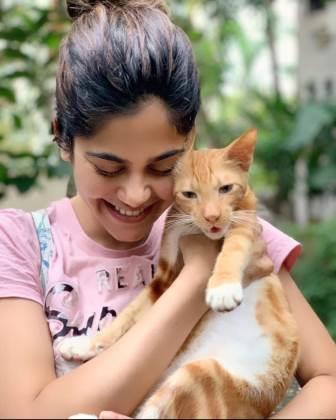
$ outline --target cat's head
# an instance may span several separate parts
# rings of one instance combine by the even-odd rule
[[[256,202],[255,196],[248,186],[248,174],[253,158],[257,133],[254,128],[246,132],[223,149],[215,149],[191,150],[187,151],[177,164],[174,174],[175,180],[175,205],[186,215],[186,220],[198,226],[204,234],[213,239],[219,239],[225,236],[227,231],[237,214],[237,210],[255,210]]]

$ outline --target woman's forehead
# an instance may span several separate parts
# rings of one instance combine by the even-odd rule
[[[186,140],[186,136],[178,133],[175,126],[170,122],[167,111],[163,104],[158,100],[153,100],[140,107],[138,111],[130,115],[126,115],[114,116],[105,122],[99,130],[91,138],[83,138],[79,137],[75,139],[75,144],[86,153],[96,153],[111,154],[123,160],[130,160],[136,156],[141,157],[145,156],[149,159],[154,159],[159,157],[163,154],[182,149]]]

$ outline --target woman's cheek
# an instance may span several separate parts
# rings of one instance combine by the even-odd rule
[[[170,201],[172,202],[174,198],[173,191],[173,179],[171,178],[167,178],[160,186],[159,190],[157,193],[158,196],[162,199],[166,201]]]
[[[91,197],[92,198],[105,196],[111,191],[111,187],[110,183],[106,182],[99,177],[96,173],[88,172],[90,171],[78,171],[75,175],[75,182],[77,187],[77,191],[83,196]]]

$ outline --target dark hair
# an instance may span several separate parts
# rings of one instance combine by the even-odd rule
[[[94,1],[72,0],[67,2],[69,15],[74,21],[71,29],[61,46],[56,85],[56,112],[57,134],[55,139],[60,147],[72,152],[74,136],[91,137],[104,121],[114,115],[132,113],[136,111],[143,101],[151,97],[160,98],[167,108],[169,117],[179,134],[187,135],[193,128],[200,101],[200,92],[198,74],[189,39],[182,30],[171,22],[165,4],[162,0],[108,0]]]

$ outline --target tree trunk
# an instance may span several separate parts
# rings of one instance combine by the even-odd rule
[[[279,73],[279,65],[276,50],[275,43],[276,45],[275,38],[275,34],[274,30],[275,18],[273,10],[273,6],[274,0],[264,0],[264,4],[266,21],[265,26],[266,38],[269,49],[271,62],[272,73],[273,83],[273,87],[275,94],[278,99],[281,99],[281,93]]]
[[[309,207],[308,184],[308,167],[306,158],[302,156],[296,161],[294,171],[295,175],[293,195],[293,201],[294,219],[297,224],[304,226],[309,223]]]

